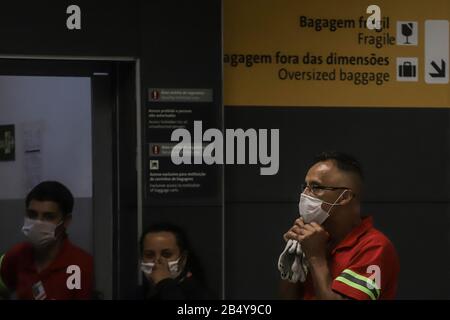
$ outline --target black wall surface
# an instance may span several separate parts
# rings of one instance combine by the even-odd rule
[[[140,8],[141,16],[142,93],[144,97],[143,106],[149,103],[144,99],[148,88],[213,88],[213,109],[210,113],[206,113],[208,119],[196,119],[210,122],[216,128],[222,128],[222,106],[221,85],[222,81],[221,64],[221,1],[143,1]],[[170,196],[162,199],[146,198],[143,216],[143,226],[160,221],[168,221],[184,227],[192,243],[194,252],[201,258],[201,263],[206,275],[212,296],[218,298],[222,296],[222,281],[223,271],[222,254],[223,238],[222,225],[222,175],[220,166],[216,166],[219,188],[211,195],[206,197],[201,193],[194,197],[174,198]],[[192,105],[193,109],[206,107]],[[144,173],[143,181],[145,185],[146,177]],[[146,145],[141,148],[146,152]]]
[[[95,1],[83,0],[72,1],[62,0],[51,0],[29,1],[20,0],[4,2],[0,11],[0,35],[2,42],[0,49],[1,54],[65,55],[70,56],[137,56],[139,49],[139,34],[138,0],[124,1],[113,1],[99,0]],[[66,25],[66,8],[73,4],[78,5],[81,9],[81,30],[67,30]]]

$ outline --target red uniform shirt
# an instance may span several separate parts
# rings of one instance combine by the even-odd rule
[[[399,271],[399,261],[394,247],[387,237],[373,227],[373,221],[371,216],[363,219],[360,225],[356,227],[333,249],[328,263],[332,279],[332,290],[342,295],[352,299],[363,300],[394,299],[396,295],[398,275]],[[309,273],[305,285],[304,299],[315,299],[313,281]]]
[[[93,259],[89,254],[74,245],[66,238],[63,243],[61,249],[56,257],[47,268],[38,273],[35,267],[33,247],[28,243],[21,243],[16,245],[3,256],[0,261],[0,288],[3,284],[10,292],[15,292],[18,299],[36,299],[41,300],[45,299],[54,300],[85,299],[89,299],[92,297],[93,285]]]

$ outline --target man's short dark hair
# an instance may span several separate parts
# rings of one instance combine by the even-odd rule
[[[72,194],[69,189],[62,184],[56,181],[45,181],[40,183],[32,189],[29,193],[26,198],[26,207],[28,208],[29,204],[31,200],[42,201],[51,201],[57,203],[64,217],[72,213],[73,208],[74,204],[74,199]]]
[[[333,160],[336,164],[337,168],[345,172],[351,172],[356,174],[361,180],[361,183],[364,179],[362,167],[359,161],[353,156],[345,153],[334,151],[328,151],[326,152],[322,152],[316,155],[314,159],[314,164],[325,161],[329,160]]]

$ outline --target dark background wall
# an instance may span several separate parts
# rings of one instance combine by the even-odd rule
[[[221,1],[205,1],[142,1],[140,6],[141,38],[141,47],[142,95],[146,96],[148,88],[211,88],[213,92],[213,104],[205,106],[192,104],[193,115],[200,112],[204,118],[195,118],[207,122],[213,127],[222,128],[222,115],[221,28]],[[208,195],[201,192],[193,196],[144,197],[143,222],[144,227],[157,221],[168,221],[182,226],[186,231],[192,243],[194,251],[200,258],[212,296],[218,298],[222,297],[223,285],[223,241],[223,224],[222,169],[217,166],[211,168],[217,179],[215,191]],[[156,105],[149,105],[144,96],[143,111]],[[148,179],[144,169],[143,184]],[[209,111],[197,110],[209,107]],[[146,144],[141,147],[146,152]],[[144,119],[143,128],[147,124]]]

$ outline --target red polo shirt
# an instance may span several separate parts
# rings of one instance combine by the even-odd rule
[[[399,260],[395,249],[393,245],[387,237],[373,227],[373,221],[371,217],[367,217],[362,220],[360,225],[356,227],[332,250],[328,265],[330,269],[332,280],[332,290],[351,299],[362,300],[395,299],[396,294],[399,269]],[[305,285],[304,299],[315,299],[313,281],[309,273]]]
[[[3,256],[0,259],[0,288],[3,286],[11,292],[15,292],[18,299],[55,300],[84,299],[89,299],[92,297],[93,283],[93,259],[89,254],[74,245],[66,238],[58,254],[54,260],[47,268],[38,273],[35,267],[33,247],[28,243],[21,243],[16,245]]]

